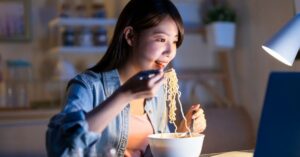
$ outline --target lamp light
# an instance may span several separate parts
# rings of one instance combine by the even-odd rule
[[[268,53],[280,61],[287,65],[292,66],[296,56],[300,47],[300,13],[299,13],[292,19],[278,32],[267,42],[261,47]]]

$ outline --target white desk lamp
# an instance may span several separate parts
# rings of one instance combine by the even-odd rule
[[[299,13],[292,19],[278,32],[267,42],[263,45],[262,46],[263,49],[271,55],[280,61],[287,65],[292,66],[292,65],[299,50],[300,46],[300,13]]]

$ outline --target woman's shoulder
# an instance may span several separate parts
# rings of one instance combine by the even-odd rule
[[[102,72],[96,72],[92,70],[86,70],[82,72],[74,77],[73,80],[82,81],[88,83],[93,83],[91,84],[105,80],[115,80],[112,78],[117,78],[118,80],[119,76],[117,70],[113,70]]]
[[[102,77],[102,72],[95,72],[91,70],[86,70],[82,72],[75,77],[75,79],[78,78],[85,79],[83,78],[91,79],[100,80],[98,79]]]
[[[76,75],[71,81],[89,82],[99,81],[101,78],[102,77],[100,73],[97,73],[90,70],[85,70],[87,71],[84,71]]]

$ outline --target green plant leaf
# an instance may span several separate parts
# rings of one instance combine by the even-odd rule
[[[216,6],[209,10],[208,11],[204,19],[204,23],[206,24],[210,24],[210,23],[218,21],[229,22],[235,22],[236,20],[236,15],[234,11],[235,10],[233,10],[227,6],[223,5],[218,5],[220,6]]]

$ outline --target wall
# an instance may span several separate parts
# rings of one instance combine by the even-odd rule
[[[238,86],[239,99],[241,105],[245,106],[251,117],[256,130],[257,129],[264,98],[268,77],[271,71],[299,71],[300,67],[299,60],[294,63],[293,67],[289,67],[279,62],[263,51],[261,45],[267,40],[287,22],[293,15],[293,1],[269,0],[253,0],[249,1],[229,0],[229,1],[236,9],[238,13],[238,20],[237,47],[234,52],[234,62],[236,70],[236,79]]]

